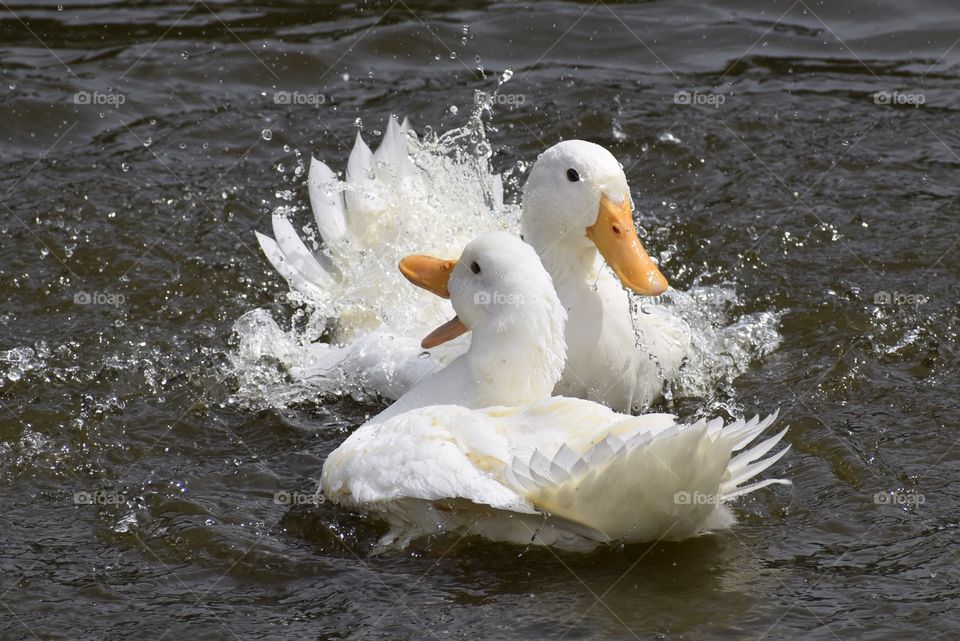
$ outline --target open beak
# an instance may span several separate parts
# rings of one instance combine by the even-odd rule
[[[445,260],[423,255],[412,255],[402,259],[399,264],[400,271],[410,282],[443,298],[451,298],[448,286],[450,276],[458,260]],[[421,346],[426,349],[435,347],[460,336],[470,330],[455,316],[453,319],[435,329],[422,340]]]
[[[668,287],[668,282],[650,257],[639,239],[633,220],[629,197],[624,199],[619,205],[613,203],[606,195],[601,195],[597,219],[594,224],[586,228],[586,235],[594,243],[605,260],[614,271],[624,286],[641,295],[654,296],[662,294]]]
[[[421,347],[427,349],[435,347],[460,336],[470,330],[456,316],[454,318],[435,329],[422,340]]]

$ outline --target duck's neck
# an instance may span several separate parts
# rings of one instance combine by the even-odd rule
[[[499,405],[514,406],[548,398],[562,374],[566,356],[566,345],[564,337],[565,314],[558,302],[554,309],[532,310],[523,305],[518,306],[517,312],[501,322],[474,328],[470,347],[466,355],[470,375],[478,395],[477,404],[482,405]]]
[[[572,240],[559,240],[539,239],[535,237],[529,241],[537,252],[563,300],[565,293],[593,287],[597,281],[602,265],[602,260],[595,246]]]

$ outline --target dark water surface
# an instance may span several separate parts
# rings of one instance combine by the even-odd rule
[[[0,2],[0,638],[18,639],[960,639],[960,401],[957,382],[960,255],[960,7],[954,2],[780,1],[608,3],[396,3],[88,1],[79,3]],[[739,526],[681,544],[631,546],[582,556],[463,540],[438,540],[401,553],[370,555],[381,527],[331,507],[278,505],[276,491],[312,491],[325,456],[376,407],[345,400],[268,410],[242,401],[226,366],[233,321],[256,306],[290,315],[276,296],[287,290],[257,249],[252,230],[267,231],[279,190],[294,189],[296,203],[307,199],[295,168],[313,154],[342,170],[359,121],[369,141],[394,112],[439,130],[462,124],[478,90],[490,91],[506,68],[514,71],[490,123],[496,170],[508,170],[561,138],[582,137],[610,147],[624,165],[654,250],[674,285],[735,283],[740,312],[780,310],[783,344],[721,393],[744,413],[781,411],[793,449],[780,468],[795,486],[768,488],[738,503]],[[688,416],[698,403],[685,401],[661,407]],[[278,92],[316,103],[278,105]]]

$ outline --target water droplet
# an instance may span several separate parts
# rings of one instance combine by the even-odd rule
[[[508,68],[503,71],[501,76],[500,83],[501,84],[508,82],[512,78],[514,74],[513,69]]]
[[[264,128],[261,133],[262,139],[266,141],[270,141],[271,140],[273,136],[272,131],[268,128]]]
[[[144,147],[150,147],[152,144],[152,138],[149,136],[144,139],[142,143]]]
[[[180,54],[181,58],[185,60],[188,60],[189,58],[189,53],[186,51],[182,51]]]
[[[449,111],[453,114],[457,114],[458,112],[458,107],[454,105],[452,105],[449,107]]]
[[[129,163],[124,162],[122,163],[121,164],[121,170],[124,172],[128,172],[130,169]]]
[[[350,76],[349,73],[343,73],[342,75],[342,79],[344,82],[348,82],[350,80]]]

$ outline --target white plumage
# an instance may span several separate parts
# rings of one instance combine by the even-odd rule
[[[442,371],[431,374],[389,408],[356,431],[328,457],[323,467],[321,490],[333,502],[381,515],[392,527],[383,544],[399,543],[441,531],[467,532],[506,542],[543,544],[584,551],[610,541],[678,540],[731,525],[733,518],[725,503],[734,497],[783,480],[775,478],[744,485],[779,460],[789,448],[767,457],[787,430],[754,444],[776,416],[725,425],[719,420],[682,426],[670,414],[622,415],[589,400],[548,396],[560,377],[565,354],[564,310],[536,253],[516,237],[502,232],[484,236],[470,243],[453,269],[441,269],[443,261],[420,257],[409,278],[433,291],[448,291],[458,317],[452,323],[474,333],[469,350]]]
[[[311,204],[323,245],[317,254],[309,250],[283,215],[273,215],[274,239],[256,234],[266,256],[291,287],[330,315],[333,344],[313,343],[286,354],[285,363],[294,378],[312,383],[320,391],[340,388],[345,379],[392,400],[428,373],[436,371],[467,348],[464,340],[424,353],[415,340],[445,312],[438,299],[408,293],[393,266],[405,255],[419,251],[448,257],[457,255],[468,240],[493,230],[519,231],[512,211],[503,205],[501,181],[483,168],[418,150],[406,121],[400,126],[392,117],[380,147],[373,154],[358,134],[343,181],[325,164],[312,158],[308,182]],[[661,309],[633,317],[622,281],[655,294],[667,286],[635,236],[631,198],[622,169],[610,152],[595,144],[574,140],[555,144],[536,161],[525,187],[520,229],[542,259],[570,316],[567,326],[568,360],[556,392],[599,401],[623,411],[644,407],[660,396],[664,381],[674,377],[691,349],[690,330],[681,319]],[[618,252],[610,231],[600,224],[605,212],[617,210],[624,237],[635,240],[629,251]],[[619,279],[608,269],[597,247],[603,247],[609,260],[635,263],[631,277],[617,264]],[[433,206],[438,199],[447,204],[443,209]]]

